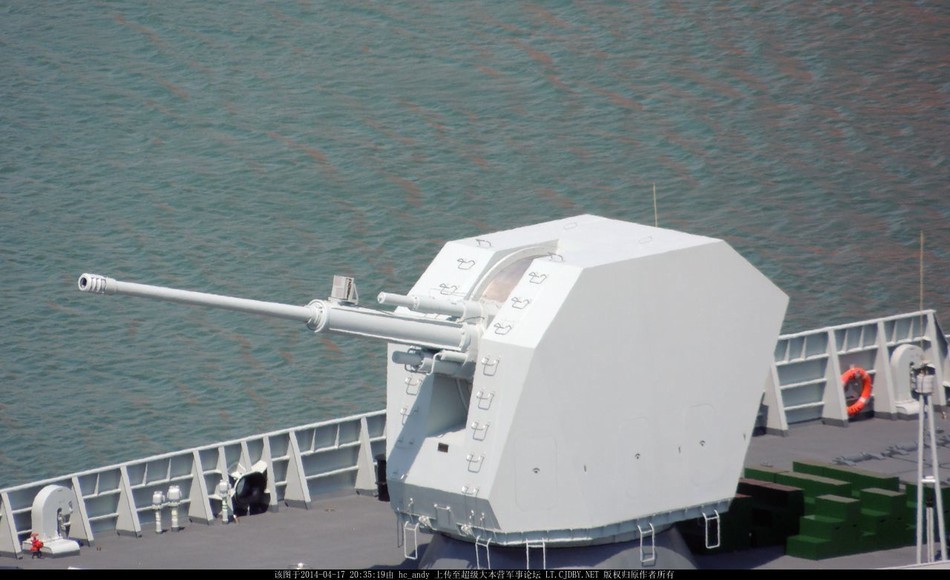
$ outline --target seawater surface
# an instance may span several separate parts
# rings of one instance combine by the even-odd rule
[[[924,306],[950,318],[950,122],[950,2],[833,2],[768,0],[735,4],[676,2],[327,2],[116,2],[8,2],[0,4],[0,398],[0,487],[173,450],[383,407],[385,347],[353,339],[317,336],[292,323],[120,297],[92,297],[76,292],[77,275],[89,270],[121,279],[299,304],[328,295],[333,273],[354,275],[364,296],[407,291],[445,241],[582,213],[653,224],[655,183],[659,225],[725,239],[791,296],[785,332],[917,310],[920,300],[919,247],[924,232]]]

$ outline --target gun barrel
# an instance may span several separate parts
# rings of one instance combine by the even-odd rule
[[[300,306],[219,295],[144,284],[119,281],[111,278],[95,274],[84,273],[78,280],[78,287],[80,291],[99,294],[120,294],[158,299],[177,303],[199,305],[270,316],[307,323],[315,322],[320,313],[310,306]]]
[[[213,307],[286,319],[305,323],[316,332],[330,332],[374,338],[412,346],[418,346],[436,350],[465,351],[474,343],[477,331],[459,323],[413,317],[404,317],[385,312],[315,300],[304,306],[291,305],[121,281],[100,275],[84,273],[78,280],[78,289],[83,292],[101,294],[120,294],[144,297],[185,304]]]

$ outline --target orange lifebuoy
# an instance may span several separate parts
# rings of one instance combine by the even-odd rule
[[[853,380],[861,380],[863,388],[860,396],[857,401],[847,407],[847,412],[849,416],[853,416],[862,410],[870,399],[872,388],[872,383],[871,378],[867,371],[859,367],[852,367],[841,376],[842,384],[846,385]]]

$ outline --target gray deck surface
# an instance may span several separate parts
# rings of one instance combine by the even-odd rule
[[[143,534],[141,538],[101,534],[97,535],[94,547],[82,546],[80,555],[76,557],[33,559],[27,554],[22,560],[2,559],[0,565],[18,565],[26,569],[75,567],[82,568],[197,568],[230,569],[258,568],[273,569],[296,567],[299,563],[311,568],[338,569],[394,568],[404,561],[402,548],[397,548],[395,518],[389,504],[354,494],[315,500],[310,509],[283,508],[279,511],[241,518],[237,524],[221,525],[192,524],[178,532],[154,533],[154,523],[143,519]]]
[[[851,423],[846,427],[826,425],[815,422],[792,427],[787,437],[769,435],[754,437],[745,460],[746,466],[769,465],[779,468],[791,468],[793,460],[808,460],[831,461],[836,457],[862,453],[883,454],[893,445],[916,446],[918,424],[916,420],[898,420],[870,419]],[[915,481],[917,476],[917,455],[915,450],[903,455],[898,455],[881,459],[870,459],[857,463],[854,467],[887,475],[899,475],[903,481]],[[941,464],[941,478],[945,480],[950,474],[950,449],[938,445],[938,457]],[[934,417],[938,440],[950,426],[950,419],[943,419],[939,413]],[[930,452],[927,448],[925,458],[929,463]]]
[[[183,531],[157,535],[144,518],[142,538],[98,534],[94,547],[83,547],[79,556],[57,559],[0,559],[0,566],[17,566],[28,569],[77,567],[82,568],[198,568],[231,569],[258,568],[271,569],[295,567],[299,563],[311,568],[352,569],[414,567],[415,562],[404,559],[403,548],[397,547],[395,518],[388,504],[367,496],[348,494],[315,500],[310,510],[283,508],[279,512],[241,518],[240,524],[222,525],[189,524]],[[745,465],[767,464],[779,468],[791,468],[793,459],[832,460],[838,456],[862,452],[883,453],[895,444],[910,445],[917,443],[917,422],[874,419],[856,422],[845,428],[813,423],[792,428],[788,437],[767,435],[753,438]],[[908,565],[915,563],[915,547],[815,561],[784,556],[782,548],[764,548],[729,554],[694,558],[701,568],[872,568]],[[864,461],[856,465],[861,469],[898,476],[907,481],[916,480],[916,451],[905,455]],[[940,445],[941,479],[945,481],[950,474],[950,450]],[[938,431],[950,422],[937,416]],[[421,533],[419,540],[423,548],[430,537]]]

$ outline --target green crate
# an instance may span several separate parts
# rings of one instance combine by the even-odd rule
[[[787,470],[775,468],[770,466],[765,466],[761,465],[754,467],[745,467],[744,474],[745,478],[763,481],[772,482],[774,483],[777,474],[787,472]]]
[[[848,482],[821,476],[802,473],[789,472],[776,475],[776,484],[792,486],[801,488],[804,493],[806,504],[813,503],[813,499],[818,496],[828,494],[849,497],[852,495],[852,484]]]
[[[833,495],[824,495],[815,497],[814,510],[816,515],[842,519],[853,523],[858,521],[861,513],[861,502],[857,499],[850,497],[844,497]]]
[[[901,514],[905,506],[906,498],[905,494],[895,490],[882,489],[878,488],[868,488],[860,490],[858,498],[862,501],[862,508],[884,512],[888,514],[895,515]]]
[[[799,488],[761,480],[741,479],[738,487],[739,493],[750,496],[751,502],[751,530],[749,541],[752,547],[784,545],[787,537],[797,534],[799,530],[799,519],[804,513],[804,497],[803,490]]]
[[[790,556],[812,560],[818,560],[830,557],[836,555],[832,541],[803,535],[797,535],[788,538],[786,546],[786,554]]]
[[[910,523],[904,522],[894,526],[892,533],[888,534],[888,537],[892,539],[895,547],[907,546],[916,544],[916,522]]]
[[[722,550],[735,551],[749,548],[751,544],[751,537],[750,530],[752,523],[753,498],[743,494],[737,494],[731,503],[728,511],[720,516],[720,532],[722,536]],[[705,535],[705,521],[703,530]]]
[[[915,509],[917,501],[917,487],[916,483],[908,483],[905,483],[905,493],[907,504]],[[941,485],[941,497],[945,514],[950,510],[950,486]],[[924,487],[924,495],[925,501],[928,499],[935,499],[934,489],[929,485]],[[934,506],[936,509],[936,504],[934,501]]]
[[[876,488],[899,491],[900,481],[897,476],[888,476],[861,469],[816,461],[793,461],[793,471],[810,474],[848,482],[852,484],[852,490],[855,498],[859,490],[867,488]]]
[[[890,513],[866,508],[862,508],[859,519],[860,525],[862,530],[878,535],[886,535],[890,533],[894,526],[904,524],[903,520],[898,520]]]
[[[878,549],[873,535],[863,533],[855,526],[844,526],[832,532],[830,539],[804,533],[788,538],[786,545],[786,554],[792,556],[815,560],[862,553]],[[811,516],[815,518],[820,518],[820,516]],[[817,529],[821,532],[820,525]],[[830,520],[834,518],[824,518]]]
[[[804,493],[801,488],[767,481],[748,479],[740,479],[738,486],[738,493],[753,497],[753,506],[767,506],[773,509],[783,509],[799,514],[804,513]]]
[[[750,546],[754,548],[773,546],[780,546],[785,545],[787,539],[790,535],[777,528],[769,526],[753,525],[750,531]]]
[[[841,519],[815,515],[810,515],[801,517],[800,524],[800,535],[826,540],[831,540],[835,541],[840,540],[846,531],[846,525],[845,521]]]

